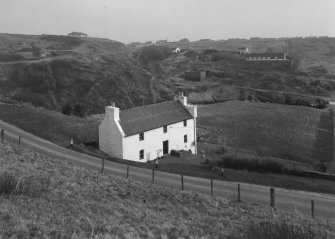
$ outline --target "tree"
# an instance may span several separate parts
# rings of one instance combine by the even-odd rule
[[[85,114],[85,109],[83,105],[79,103],[76,103],[74,106],[73,110],[73,114],[79,117],[83,117]]]
[[[189,39],[187,38],[183,38],[178,41],[180,42],[189,42]]]
[[[62,108],[62,113],[67,115],[71,115],[71,114],[73,110],[73,109],[70,103],[69,102],[65,104]]]

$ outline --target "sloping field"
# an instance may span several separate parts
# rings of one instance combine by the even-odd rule
[[[69,116],[53,111],[45,109],[26,106],[0,104],[0,119],[16,126],[24,130],[62,146],[68,146],[72,137],[77,143],[97,141],[98,135],[98,121],[91,118],[82,118],[73,116]]]
[[[199,106],[198,113],[198,126],[214,129],[218,132],[222,133],[228,147],[235,148],[233,121],[235,121],[237,140],[237,144],[240,151],[249,154],[261,156],[270,156],[315,164],[320,162],[329,162],[333,160],[333,112],[330,110],[319,110],[305,107],[262,103],[255,103],[236,101],[232,101],[225,103]]]

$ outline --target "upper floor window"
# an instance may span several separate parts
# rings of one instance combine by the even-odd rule
[[[140,133],[139,136],[139,140],[142,141],[144,140],[144,133]]]
[[[144,150],[140,150],[139,153],[139,158],[140,160],[144,159]]]
[[[184,120],[183,123],[184,127],[188,126],[187,125],[187,120]]]
[[[184,143],[187,143],[187,135],[184,135]]]
[[[163,133],[167,133],[167,125],[166,125],[164,126],[163,127]]]

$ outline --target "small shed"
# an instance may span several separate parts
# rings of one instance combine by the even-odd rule
[[[188,71],[184,73],[184,79],[190,81],[204,81],[206,78],[206,71]]]

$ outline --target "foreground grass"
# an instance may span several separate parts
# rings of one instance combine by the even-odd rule
[[[265,217],[272,222],[280,213],[275,215],[270,209],[246,203],[236,203],[195,193],[174,191],[170,189],[140,183],[110,175],[102,175],[97,172],[87,170],[25,150],[19,149],[13,146],[0,144],[0,175],[15,175],[13,180],[19,178],[23,179],[32,174],[40,185],[49,185],[36,195],[8,193],[0,195],[0,238],[143,238],[242,238],[248,232],[243,229],[253,220],[262,221]],[[317,227],[331,236],[330,226],[323,223]],[[302,219],[297,217],[290,216],[295,224],[300,224]]]

